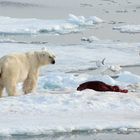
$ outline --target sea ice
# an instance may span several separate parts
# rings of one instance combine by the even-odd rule
[[[92,69],[96,66],[94,62],[103,58],[106,58],[105,64],[109,64],[111,66],[118,64],[124,65],[137,64],[139,61],[138,49],[139,43],[134,43],[130,44],[124,43],[105,43],[99,42],[97,43],[89,43],[82,45],[52,46],[48,46],[56,55],[56,66],[41,69],[41,71],[36,92],[26,95],[22,95],[15,97],[4,97],[0,99],[0,136],[23,135],[39,135],[43,134],[50,135],[54,135],[57,133],[68,133],[85,131],[90,132],[97,131],[101,132],[108,129],[118,131],[140,131],[140,123],[139,119],[140,105],[140,97],[139,90],[134,92],[129,91],[128,94],[111,92],[98,92],[91,90],[85,90],[81,92],[76,91],[76,87],[83,82],[91,80],[99,80],[112,85],[119,85],[126,89],[130,85],[140,84],[140,78],[139,76],[129,72],[122,72],[118,74],[118,78],[114,79],[108,75],[99,74],[99,75],[87,72],[89,65]],[[14,52],[22,52],[34,50],[39,50],[46,45],[21,44],[15,43],[1,43],[0,52],[1,50],[1,56]],[[20,89],[22,85],[18,85],[19,94],[22,94]],[[78,68],[86,70],[81,74]],[[78,72],[71,72],[74,68]]]
[[[118,30],[123,33],[140,33],[140,25],[126,25],[118,27],[113,27],[114,30]]]
[[[95,24],[97,24],[103,22],[101,19],[95,16],[96,17],[88,17],[80,16],[80,17],[70,14],[68,19],[60,20],[44,20],[32,18],[33,19],[22,19],[6,17],[0,17],[0,34],[16,35],[17,34],[37,34],[41,33],[54,34],[66,34],[74,32],[78,32],[86,28],[84,27],[92,26]]]

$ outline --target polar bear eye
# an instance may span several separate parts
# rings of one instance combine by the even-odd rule
[[[49,56],[50,59],[53,57]]]

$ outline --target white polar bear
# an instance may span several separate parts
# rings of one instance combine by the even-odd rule
[[[0,60],[0,96],[2,96],[3,89],[6,88],[6,90],[9,96],[13,96],[16,95],[16,87],[17,83],[21,82],[25,82],[23,84],[23,90],[25,94],[32,92],[35,89],[38,77],[39,72],[39,68],[44,65],[53,64],[55,64],[55,56],[47,51],[43,50],[42,51],[38,51],[30,52],[19,54],[14,54],[3,56]]]

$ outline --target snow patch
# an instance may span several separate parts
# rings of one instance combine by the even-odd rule
[[[90,90],[86,90],[81,92],[73,92],[69,94],[49,94],[49,92],[45,93],[39,93],[14,97],[0,98],[0,117],[1,115],[0,123],[0,127],[1,131],[0,135],[4,136],[17,135],[42,135],[40,134],[52,135],[56,133],[63,133],[65,132],[70,133],[74,131],[79,131],[77,132],[86,131],[90,131],[94,130],[101,131],[111,129],[121,130],[124,128],[133,130],[133,128],[139,128],[140,123],[139,120],[140,114],[139,116],[140,107],[139,109],[140,104],[139,95],[135,95],[130,93],[126,94],[109,92],[98,92]]]

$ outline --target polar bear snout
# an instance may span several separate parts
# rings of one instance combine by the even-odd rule
[[[50,60],[50,62],[51,64],[55,64],[55,60],[54,57],[49,56]]]
[[[55,60],[53,59],[51,63],[54,64],[55,64]]]

